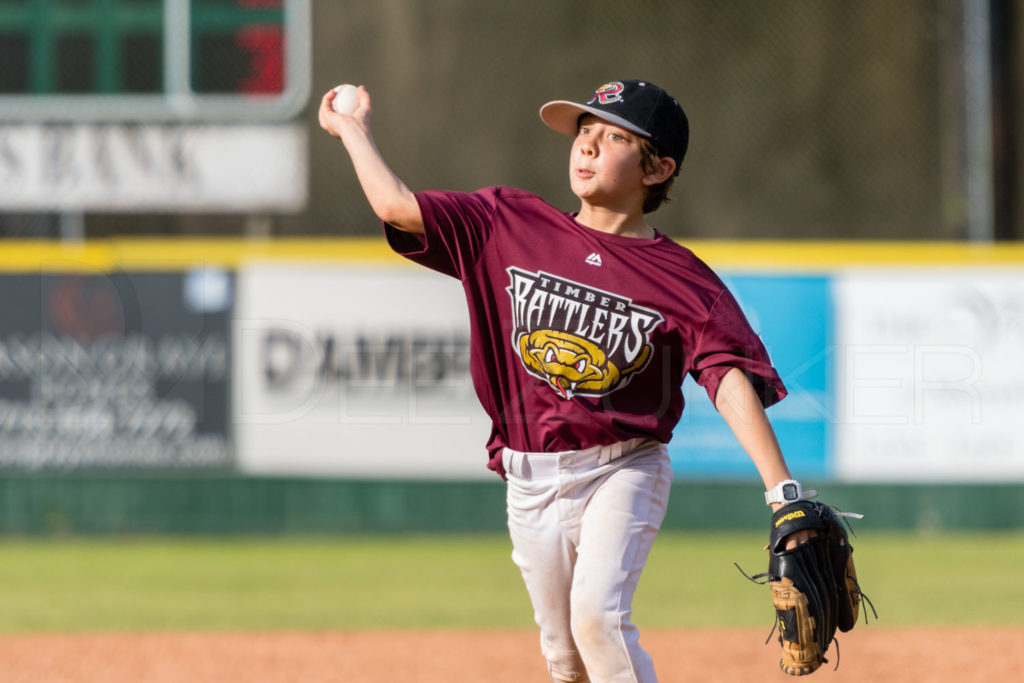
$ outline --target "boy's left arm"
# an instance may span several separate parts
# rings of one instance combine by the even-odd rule
[[[732,368],[722,379],[717,390],[715,405],[756,467],[767,490],[772,489],[778,482],[792,478],[786,464],[775,434],[758,395],[747,376],[737,368]],[[811,531],[802,531],[793,534],[787,541],[787,549],[795,546],[815,534]],[[783,505],[773,502],[772,511],[776,511]]]
[[[823,504],[809,501],[792,502],[791,512],[777,513],[782,504],[773,503],[772,529],[770,534],[768,572],[760,575],[770,585],[780,631],[779,641],[781,648],[780,668],[788,675],[810,674],[826,661],[825,656],[837,628],[845,632],[853,628],[858,618],[862,594],[854,566],[851,547],[837,516],[843,514]],[[722,378],[715,400],[716,406],[756,466],[767,489],[790,476],[775,435],[760,400],[749,379],[740,369],[733,368]],[[814,536],[821,536],[822,541],[809,542]]]

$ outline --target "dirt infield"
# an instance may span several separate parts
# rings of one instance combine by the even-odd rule
[[[228,633],[40,635],[0,637],[0,676],[4,682],[97,682],[198,683],[230,681],[264,682],[445,683],[543,683],[547,680],[534,631],[455,631],[401,632]],[[1024,667],[1024,628],[898,629],[863,625],[841,637],[841,662],[837,672],[827,665],[812,680],[834,682],[909,681],[916,683],[1017,680]],[[642,640],[655,659],[662,683],[794,680],[778,671],[775,644],[763,646],[766,630],[710,629],[695,631],[645,631]]]

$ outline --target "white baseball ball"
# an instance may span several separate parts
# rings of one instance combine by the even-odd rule
[[[343,84],[334,88],[336,94],[332,102],[332,107],[335,112],[346,115],[351,115],[358,105],[358,92],[355,86],[348,84]]]

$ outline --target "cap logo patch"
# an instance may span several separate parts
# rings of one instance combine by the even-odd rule
[[[587,103],[588,105],[596,103],[603,105],[614,103],[622,100],[622,93],[626,87],[620,82],[612,82],[603,85],[598,89]]]

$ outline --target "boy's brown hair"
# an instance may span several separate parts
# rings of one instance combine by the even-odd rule
[[[667,195],[674,181],[675,173],[665,181],[657,185],[647,187],[643,207],[643,214],[650,213],[660,208],[662,204],[671,201]],[[662,155],[652,141],[646,138],[638,137],[641,156],[641,167],[645,173],[654,173],[661,169],[661,159]]]

